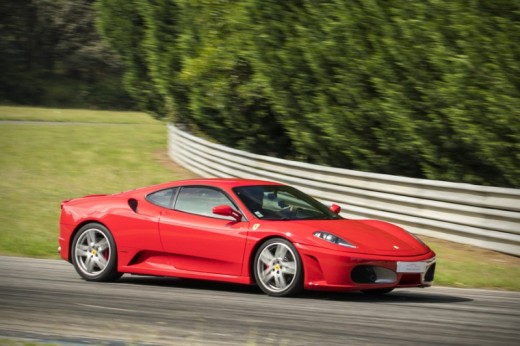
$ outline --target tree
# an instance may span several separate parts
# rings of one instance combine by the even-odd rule
[[[126,94],[120,86],[121,64],[118,57],[114,53],[101,39],[94,26],[93,0],[5,0],[0,5],[2,20],[0,25],[2,56],[2,89],[0,96],[3,101],[25,104],[34,104],[76,106],[90,105],[96,107],[127,107],[131,104]]]

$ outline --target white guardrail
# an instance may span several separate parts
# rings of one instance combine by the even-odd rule
[[[203,177],[233,177],[271,180],[293,185],[327,204],[335,203],[341,206],[343,216],[350,218],[371,218],[384,220],[397,224],[414,233],[494,250],[520,257],[520,189],[499,188],[402,177],[362,172],[291,161],[249,153],[210,142],[187,133],[172,125],[168,125],[168,151],[171,158],[182,166]]]

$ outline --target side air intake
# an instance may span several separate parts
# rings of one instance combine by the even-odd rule
[[[129,199],[128,202],[129,207],[136,213],[138,213],[138,202],[137,200],[132,198],[133,199]]]

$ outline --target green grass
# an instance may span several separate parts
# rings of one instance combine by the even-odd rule
[[[0,253],[38,257],[56,257],[60,202],[65,199],[98,193],[114,193],[148,185],[187,177],[187,172],[180,170],[176,171],[161,163],[159,157],[164,157],[166,145],[166,124],[154,120],[146,114],[113,112],[85,111],[0,107],[0,120],[11,119],[18,114],[18,119],[37,121],[53,120],[80,122],[92,122],[94,118],[103,123],[124,122],[133,125],[79,124],[0,123],[0,146],[2,153],[0,157],[0,223],[2,227],[0,234]]]
[[[0,122],[0,225],[0,254],[56,258],[60,202],[65,199],[96,193],[113,193],[170,180],[187,178],[193,175],[175,166],[165,159],[166,143],[166,126],[143,113],[94,111],[0,106],[0,120],[29,121],[31,123]],[[435,284],[462,287],[496,288],[520,291],[520,258],[472,247],[429,238],[423,238],[436,251],[438,260]],[[44,123],[45,121],[61,123]]]
[[[56,345],[58,344],[50,343],[46,342],[37,340],[31,341],[24,339],[16,339],[0,338],[0,345],[3,346],[51,346]]]
[[[432,238],[421,237],[437,254],[437,263],[435,281],[435,285],[441,285],[467,288],[471,287],[509,290],[520,291],[520,258],[483,249],[467,245],[459,244]]]
[[[43,108],[29,107],[7,106],[0,106],[0,120],[25,121],[67,122],[109,123],[118,124],[127,124],[154,125],[159,126],[161,123],[145,113],[137,112],[100,111],[85,110],[77,109],[61,109]]]

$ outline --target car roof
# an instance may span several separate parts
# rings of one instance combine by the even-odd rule
[[[191,179],[175,181],[170,182],[173,185],[205,185],[222,186],[233,187],[238,186],[261,185],[281,185],[281,183],[271,181],[255,179],[233,178],[200,178],[198,179]]]
[[[126,194],[131,194],[140,192],[149,193],[153,191],[179,186],[200,185],[212,186],[227,189],[240,186],[263,185],[281,185],[283,184],[271,181],[253,179],[231,178],[198,178],[194,179],[178,180],[145,187],[123,192],[117,195]]]

